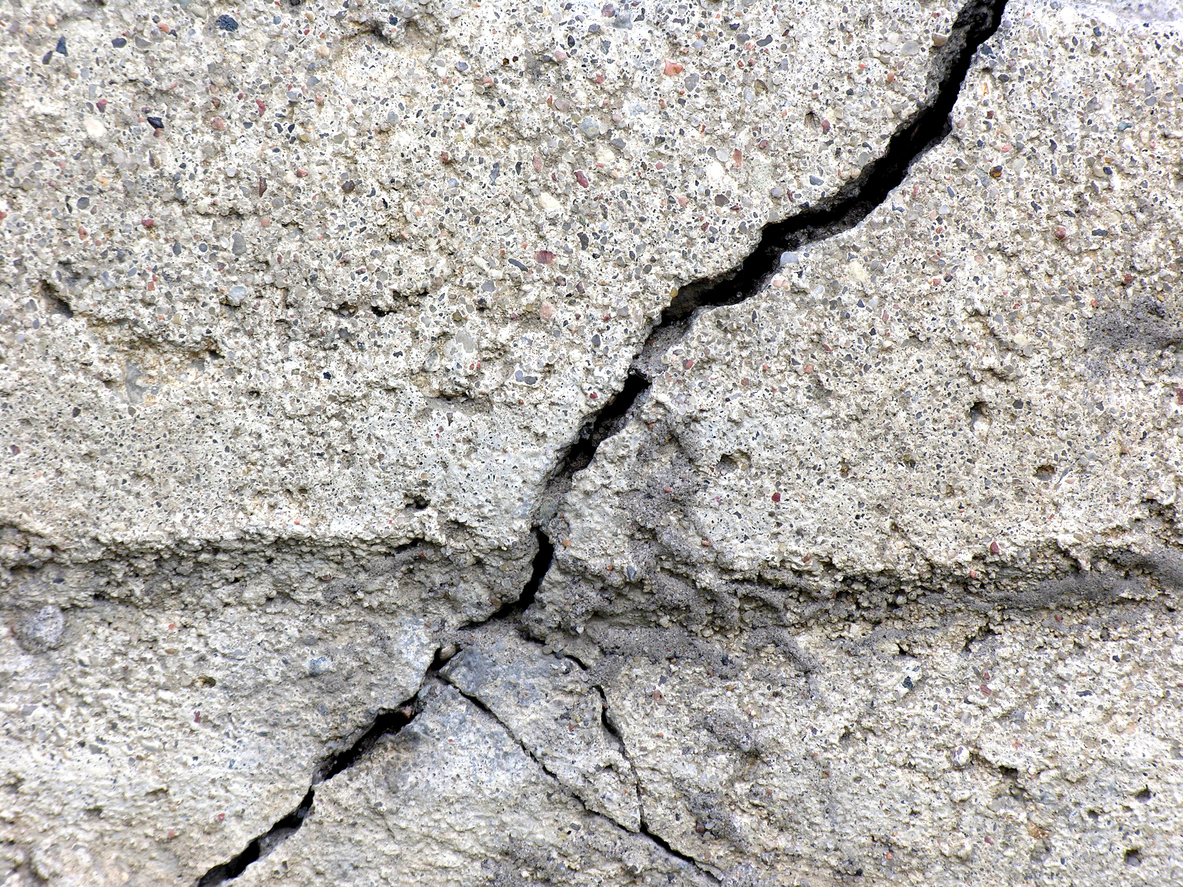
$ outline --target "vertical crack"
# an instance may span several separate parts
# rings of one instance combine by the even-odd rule
[[[717,877],[704,868],[704,864],[693,857],[676,849],[665,839],[650,828],[645,814],[643,795],[641,790],[639,774],[620,730],[613,720],[607,700],[607,693],[601,685],[595,684],[594,688],[600,696],[602,705],[602,715],[601,720],[607,732],[615,738],[621,754],[631,769],[635,778],[640,825],[638,831],[670,855],[694,866],[715,884],[721,883]]]

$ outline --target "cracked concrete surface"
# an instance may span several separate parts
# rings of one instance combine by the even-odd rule
[[[1175,883],[1179,870],[1178,618],[1181,323],[1180,10],[1171,5],[1009,3],[997,34],[989,7],[930,4],[397,5],[343,4],[4,7],[0,191],[3,480],[0,669],[0,884],[581,883]]]

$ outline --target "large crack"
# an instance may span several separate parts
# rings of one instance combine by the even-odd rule
[[[780,267],[783,255],[830,238],[856,226],[887,199],[903,181],[910,167],[950,133],[949,118],[975,54],[998,29],[1008,0],[970,0],[955,20],[945,51],[937,54],[931,98],[892,135],[883,154],[865,167],[861,175],[820,204],[803,206],[800,212],[764,227],[758,244],[740,264],[722,274],[697,280],[681,287],[647,335],[645,343],[633,359],[624,386],[584,423],[574,440],[567,446],[541,497],[539,523],[534,532],[538,546],[530,576],[518,597],[504,604],[488,618],[457,630],[474,630],[495,621],[517,621],[531,605],[552,564],[555,549],[544,527],[577,473],[590,465],[601,443],[622,428],[647,391],[664,352],[685,335],[695,315],[705,309],[739,304],[754,296]],[[442,665],[438,652],[415,696],[391,710],[381,711],[352,745],[324,763],[300,804],[228,862],[213,867],[197,881],[197,887],[215,887],[233,880],[299,830],[313,808],[316,786],[360,762],[381,738],[398,732],[416,716],[421,690]],[[701,861],[673,847],[667,839],[649,829],[642,807],[639,832],[666,853],[692,867],[713,883],[720,883]],[[486,704],[455,687],[471,703],[489,714],[549,776],[554,775]],[[625,757],[631,763],[623,737],[613,724],[609,729],[619,742]],[[610,817],[591,810],[572,792],[586,812],[625,828]]]
[[[835,236],[858,225],[902,183],[911,165],[951,132],[949,118],[960,92],[960,88],[978,49],[998,28],[1007,0],[973,0],[959,12],[943,55],[937,57],[934,73],[937,81],[928,100],[892,135],[883,154],[865,167],[859,177],[817,205],[803,204],[801,211],[779,222],[766,225],[754,250],[737,266],[716,277],[700,279],[682,287],[665,310],[653,333],[658,334],[672,327],[682,331],[699,308],[733,305],[745,301],[761,289],[763,282],[779,268],[781,256]]]

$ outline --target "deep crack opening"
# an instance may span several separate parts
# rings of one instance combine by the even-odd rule
[[[252,864],[266,857],[301,828],[311,812],[315,801],[315,787],[353,766],[372,749],[385,736],[396,734],[412,721],[419,711],[417,694],[393,710],[380,709],[366,730],[347,748],[327,759],[318,770],[309,789],[296,808],[276,822],[265,832],[250,841],[241,852],[226,862],[214,866],[198,879],[195,887],[215,887],[237,879]],[[424,683],[432,673],[430,669],[424,676]]]
[[[315,785],[330,779],[353,766],[377,744],[383,737],[397,733],[412,721],[417,712],[417,697],[393,710],[381,710],[372,722],[370,727],[350,746],[331,758],[323,765],[314,781]]]
[[[758,245],[738,266],[716,277],[696,280],[681,288],[664,311],[630,369],[623,388],[584,423],[572,444],[568,447],[544,493],[544,500],[557,501],[569,488],[573,475],[589,466],[602,442],[622,429],[630,412],[649,388],[654,354],[685,334],[693,314],[700,309],[738,304],[753,296],[781,265],[781,255],[835,236],[859,224],[902,183],[911,165],[950,133],[949,117],[976,52],[997,30],[1008,0],[975,0],[963,7],[954,23],[942,75],[930,101],[893,134],[883,155],[865,168],[859,177],[816,206],[804,205],[801,211],[782,221],[765,225]],[[400,732],[418,714],[419,693],[394,710],[381,710],[360,737],[349,747],[331,758],[321,767],[300,804],[228,862],[213,867],[197,881],[196,887],[215,887],[233,880],[301,828],[313,808],[316,786],[357,764],[383,737]],[[531,606],[554,560],[554,545],[541,525],[534,530],[538,548],[522,593],[471,629],[496,621],[516,619]],[[639,834],[716,884],[722,883],[700,863],[651,830],[641,806]],[[485,704],[457,689],[464,697],[495,719],[544,772],[555,777]],[[608,713],[606,694],[597,686],[604,703],[603,725],[619,742],[627,760],[627,746]],[[438,650],[435,661],[424,674],[422,687],[443,663]]]
[[[462,626],[461,630],[469,631],[478,629],[493,622],[514,620],[522,614],[534,601],[537,593],[551,565],[554,555],[554,546],[544,529],[539,527],[534,530],[537,547],[532,563],[531,573],[519,595],[508,600],[489,616],[479,622]]]
[[[556,474],[557,478],[569,479],[576,473],[586,468],[591,462],[600,445],[623,427],[627,414],[650,386],[650,380],[638,370],[630,369],[623,387],[600,411],[584,423],[575,442],[570,446]]]
[[[291,812],[278,821],[266,832],[252,840],[242,852],[225,863],[214,866],[197,881],[197,887],[214,887],[236,879],[253,863],[266,856],[290,836],[300,829],[311,810],[314,800],[315,789],[310,788],[298,806]]]
[[[737,266],[716,277],[697,280],[681,288],[664,312],[653,334],[674,325],[683,327],[697,309],[738,304],[755,294],[780,265],[781,255],[829,238],[853,228],[889,197],[890,193],[902,183],[911,165],[950,133],[949,118],[976,51],[997,31],[1007,0],[975,0],[963,7],[954,23],[948,46],[953,50],[944,61],[944,71],[932,93],[933,97],[893,134],[883,155],[866,166],[857,180],[846,185],[815,207],[805,203],[801,211],[782,221],[765,225],[758,246]]]

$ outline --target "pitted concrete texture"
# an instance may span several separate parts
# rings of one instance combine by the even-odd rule
[[[1054,610],[976,617],[818,625],[786,637],[749,635],[688,642],[671,635],[649,655],[613,656],[606,694],[639,777],[642,804],[650,830],[732,884],[751,872],[759,884],[840,884],[856,874],[875,884],[1169,884],[1183,877],[1178,818],[1181,803],[1178,676],[1183,660],[1178,618],[1157,605],[1118,604],[1101,614]]]
[[[874,883],[1173,883],[1182,877],[1178,839],[1177,593],[1183,583],[1175,505],[1183,450],[1183,366],[1179,361],[1183,117],[1177,70],[1181,48],[1175,24],[1118,18],[1110,25],[1072,11],[1011,3],[1002,30],[980,51],[953,114],[951,136],[913,165],[901,186],[856,229],[790,255],[760,293],[741,305],[704,312],[675,347],[625,430],[605,441],[562,505],[552,528],[557,554],[531,617],[553,646],[594,662],[639,781],[649,829],[723,876],[751,869],[771,883],[832,883],[860,873]]]
[[[579,475],[552,529],[559,557],[540,594],[542,622],[577,631],[600,614],[639,610],[697,626],[705,608],[715,628],[740,628],[746,604],[797,621],[825,608],[837,614],[880,614],[924,596],[1037,604],[1059,594],[1063,577],[1083,573],[1082,585],[1107,597],[1090,568],[1109,561],[1148,595],[1177,587],[1183,578],[1175,504],[1183,461],[1183,304],[1177,291],[1183,252],[1179,151],[1183,143],[1183,100],[1176,71],[1182,49],[1173,29],[1151,22],[1110,29],[1072,11],[1012,5],[1002,31],[981,49],[953,112],[951,135],[914,164],[903,183],[856,229],[784,257],[763,291],[741,305],[701,313],[685,338],[664,354],[662,371],[624,431],[603,443],[591,468]]]
[[[479,704],[485,706],[538,761],[545,770],[573,792],[591,810],[599,812],[635,833],[641,826],[636,776],[622,751],[612,725],[605,721],[606,706],[602,688],[595,684],[578,662],[545,654],[537,644],[528,643],[505,625],[460,639],[465,648],[439,671],[440,676]]]
[[[678,285],[731,267],[751,249],[763,224],[832,194],[881,152],[890,134],[930,96],[957,8],[951,4],[875,7],[836,23],[829,7],[752,5],[643,8],[357,3],[336,7],[66,6],[7,12],[3,237],[13,272],[5,278],[7,428],[4,522],[71,562],[134,550],[251,552],[285,541],[376,552],[419,540],[469,558],[493,577],[528,535],[544,480],[582,423],[617,389],[641,341]],[[487,607],[490,591],[467,589],[455,606],[467,615]]]
[[[8,273],[0,276],[4,460],[0,492],[5,616],[17,642],[6,659],[9,820],[1,827],[19,868],[54,881],[188,883],[294,807],[328,754],[367,726],[375,709],[413,695],[424,670],[419,645],[518,596],[529,575],[542,488],[582,423],[609,398],[675,287],[729,267],[753,247],[762,226],[851,182],[908,114],[930,98],[950,52],[955,4],[874,5],[838,23],[824,5],[530,6],[352,3],[342,4],[35,4],[2,11],[0,234]],[[144,768],[180,775],[213,795],[195,807],[154,788],[77,811],[76,783],[137,786]],[[321,645],[355,644],[374,631],[408,645],[402,657],[332,656],[335,672],[317,676],[303,664]],[[85,744],[108,732],[153,734],[152,746],[94,758]],[[238,772],[242,745],[274,753],[257,771]],[[189,638],[175,655],[156,629],[171,623]],[[201,710],[217,728],[166,727]],[[59,702],[22,714],[47,685]],[[141,662],[143,680],[126,680],[124,662]],[[242,779],[255,780],[256,803],[243,803]],[[326,619],[346,634],[304,630]],[[106,695],[122,700],[116,728]],[[259,708],[237,695],[246,681]]]
[[[0,703],[0,885],[395,884],[1168,884],[1183,881],[1177,593],[1183,578],[1176,500],[1183,464],[1183,234],[1183,12],[1176,3],[1007,4],[1001,28],[975,51],[965,82],[943,83],[996,7],[944,3],[601,2],[593,3],[8,4],[0,16]],[[739,271],[730,296],[711,285],[778,245],[766,225],[795,241],[767,280]],[[874,166],[890,147],[894,161],[915,160],[878,206],[864,197],[899,164]],[[913,115],[957,95],[947,134]],[[689,320],[667,310],[677,294],[701,305]]]
[[[420,620],[385,620],[332,608],[310,612],[288,600],[257,611],[230,605],[215,616],[199,620],[180,606],[156,615],[111,602],[94,604],[84,621],[71,617],[52,654],[25,651],[19,637],[0,636],[4,712],[0,751],[0,815],[7,850],[37,878],[64,884],[124,883],[130,874],[141,883],[194,882],[200,872],[222,862],[297,805],[315,776],[316,762],[353,742],[358,722],[413,696],[434,653]]]

